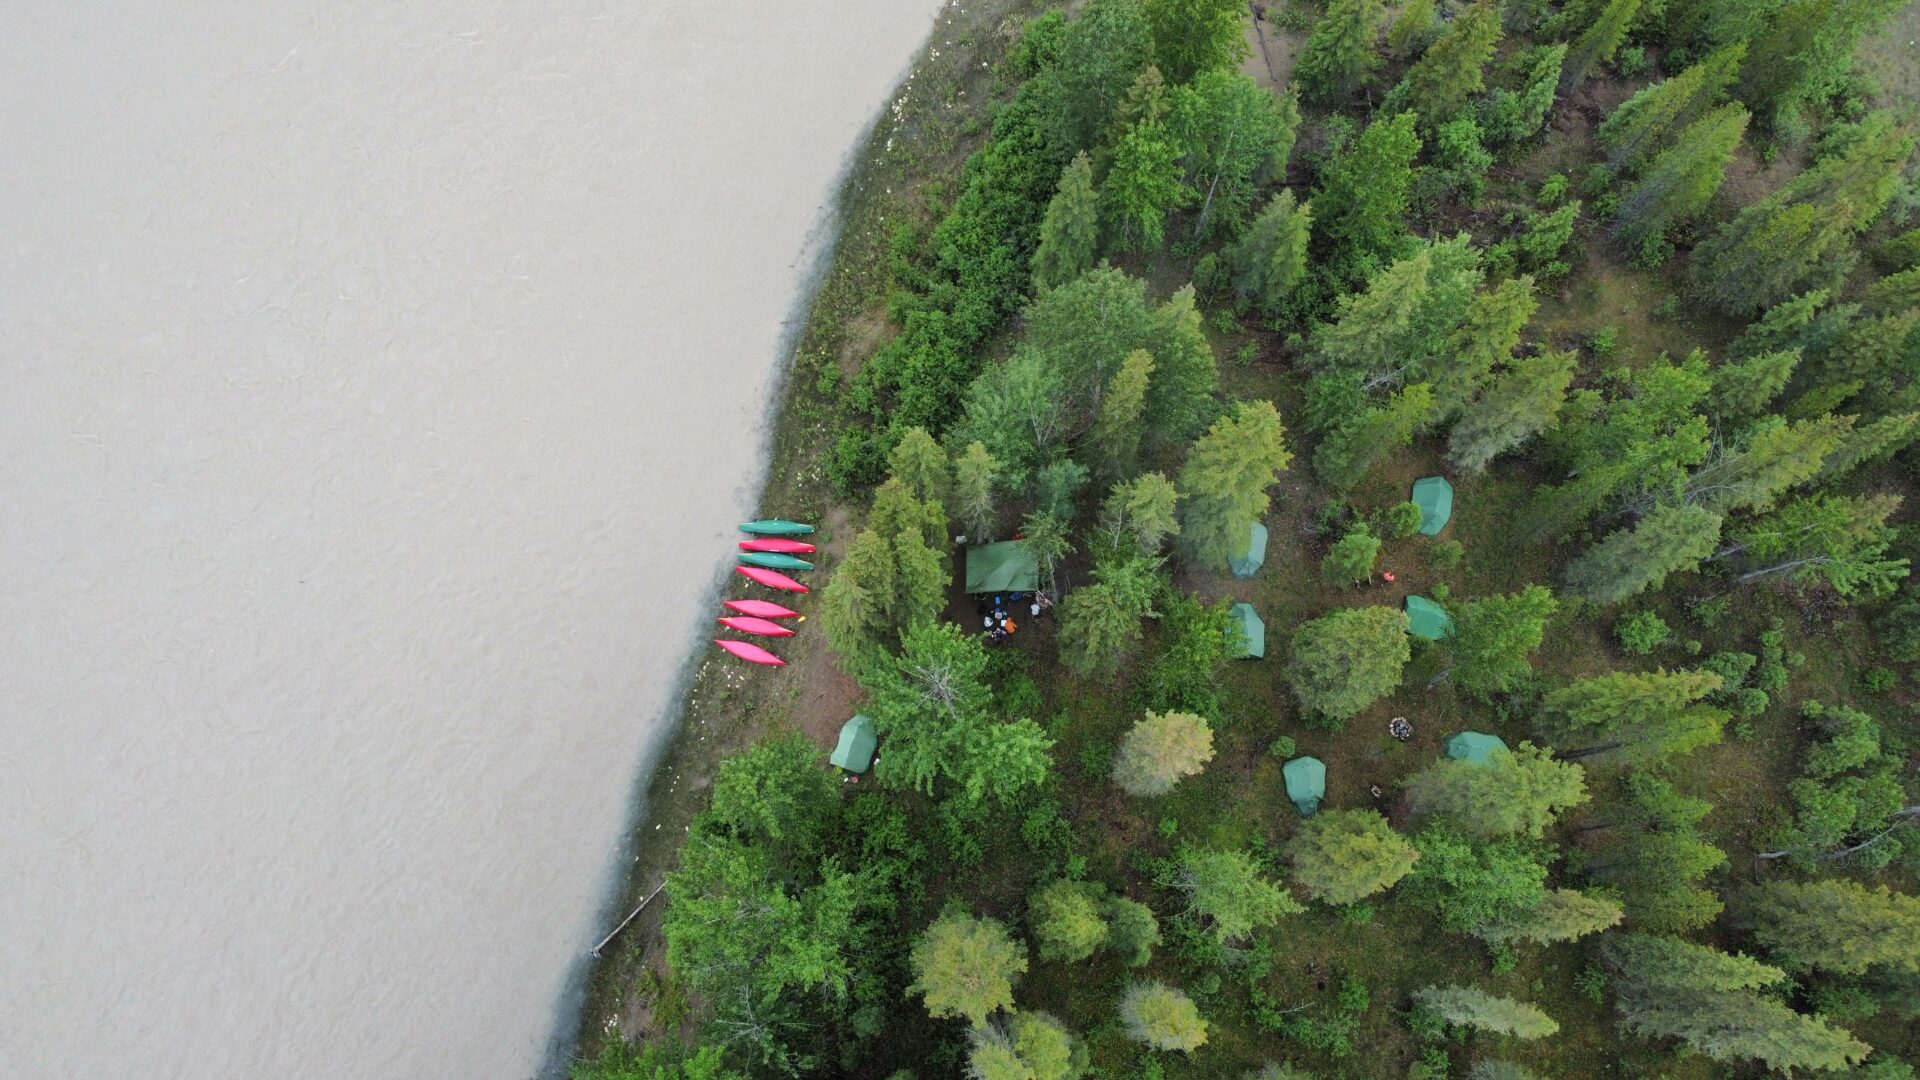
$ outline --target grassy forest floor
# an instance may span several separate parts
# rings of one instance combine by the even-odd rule
[[[1461,542],[1465,558],[1445,572],[1430,568],[1431,538],[1386,540],[1378,566],[1397,577],[1341,590],[1324,585],[1318,567],[1333,537],[1323,523],[1342,513],[1370,517],[1405,499],[1414,478],[1449,472],[1429,439],[1399,454],[1346,498],[1318,486],[1301,451],[1275,491],[1266,564],[1251,580],[1180,572],[1175,585],[1202,598],[1250,601],[1267,624],[1268,657],[1228,668],[1212,763],[1163,799],[1130,799],[1112,787],[1106,762],[1140,708],[1132,673],[1107,682],[1076,679],[1056,663],[1052,623],[1027,624],[994,659],[1000,697],[1021,701],[1056,739],[1054,800],[1071,827],[1087,874],[1165,912],[1170,901],[1144,868],[1182,843],[1276,851],[1300,821],[1285,795],[1273,742],[1284,734],[1328,766],[1328,808],[1374,807],[1406,825],[1398,781],[1439,756],[1444,738],[1467,727],[1525,740],[1531,725],[1438,682],[1439,651],[1417,645],[1400,689],[1333,734],[1305,727],[1279,673],[1293,628],[1338,606],[1396,604],[1408,593],[1478,597],[1554,582],[1565,553],[1586,543],[1515,549],[1503,537],[1535,483],[1523,460],[1502,461],[1480,477],[1455,477],[1455,516],[1438,539]],[[1250,1024],[1248,989],[1183,965],[1178,949],[1162,948],[1147,973],[1185,988],[1216,1023],[1214,1040],[1193,1058],[1153,1055],[1167,1076],[1227,1076],[1270,1060],[1290,1060],[1325,1076],[1402,1077],[1421,1047],[1396,1013],[1423,984],[1463,982],[1536,1003],[1562,1025],[1558,1037],[1500,1049],[1549,1076],[1722,1077],[1726,1067],[1650,1042],[1620,1039],[1598,992],[1584,992],[1588,950],[1576,944],[1522,948],[1515,968],[1498,973],[1480,941],[1437,932],[1427,911],[1389,892],[1364,923],[1317,904],[1269,933],[1276,959],[1261,988],[1283,1009],[1310,1013],[1333,1035],[1316,1048]],[[796,349],[761,507],[767,515],[822,521],[822,582],[853,533],[856,508],[836,500],[821,467],[834,435],[836,388],[890,333],[885,310],[888,234],[903,219],[926,221],[951,192],[962,160],[979,142],[999,60],[1039,0],[1003,0],[946,7],[923,58],[862,151],[843,198],[843,234]],[[1564,601],[1534,666],[1550,679],[1688,665],[1719,650],[1755,651],[1760,633],[1781,623],[1787,653],[1806,656],[1770,709],[1672,768],[1677,787],[1714,803],[1707,833],[1733,860],[1713,881],[1724,888],[1767,872],[1750,855],[1786,815],[1784,787],[1802,745],[1798,702],[1851,703],[1876,713],[1893,743],[1920,744],[1907,687],[1869,695],[1860,676],[1871,664],[1866,631],[1854,611],[1762,586],[1730,593],[1727,580],[1681,574],[1662,591],[1600,615]],[[626,894],[641,897],[658,883],[721,758],[767,733],[799,727],[826,751],[858,695],[817,633],[804,631],[781,649],[793,666],[772,672],[707,658],[691,678],[681,730],[649,785]],[[1569,274],[1545,287],[1526,340],[1584,350],[1578,386],[1605,369],[1724,343],[1739,327],[1674,300],[1677,272],[1634,270],[1583,221]],[[595,968],[579,1037],[585,1055],[615,1032],[633,1039],[680,1027],[691,1005],[665,972],[657,906],[627,930]],[[1555,108],[1547,135],[1522,157],[1496,164],[1480,211],[1428,227],[1483,229],[1557,171],[1575,180],[1593,158],[1590,132],[1602,114],[1649,80],[1600,77]],[[1104,953],[1088,964],[1035,961],[1019,987],[1023,1006],[1051,1010],[1086,1038],[1101,1075],[1140,1076],[1146,1058],[1121,1030],[1111,1005],[1135,972]],[[928,886],[919,912],[902,912],[901,925],[922,927],[950,897],[1019,926],[1029,890],[1054,872],[1015,822],[989,831],[978,865]],[[1284,339],[1207,309],[1225,398],[1271,399],[1298,432],[1302,376]],[[1920,5],[1914,5],[1860,54],[1888,103],[1920,95]],[[918,1009],[900,1009],[886,1039],[939,1075],[952,1075],[958,1025],[932,1022]],[[1255,25],[1247,74],[1281,86],[1304,37],[1268,18]],[[1655,610],[1675,633],[1648,657],[1625,653],[1610,628],[1636,610]],[[1897,1057],[1920,1055],[1920,1034],[1891,1016],[1857,1026],[1859,1036]],[[1187,263],[1161,257],[1123,262],[1161,298],[1187,282]],[[1743,159],[1727,185],[1753,191],[1776,185],[1796,149],[1786,146],[1770,166]],[[1891,464],[1872,477],[1874,488],[1920,494]],[[1416,734],[1404,744],[1388,734],[1388,719],[1406,716]],[[1618,344],[1603,358],[1587,346],[1607,326]],[[1086,564],[1069,560],[1063,578],[1084,581]],[[1594,767],[1588,785],[1602,790],[1614,775]],[[1456,1068],[1480,1055],[1472,1045],[1455,1051]],[[1561,831],[1574,836],[1586,820],[1576,811]]]

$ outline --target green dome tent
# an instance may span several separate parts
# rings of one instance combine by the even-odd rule
[[[1438,641],[1454,630],[1454,623],[1448,614],[1437,603],[1417,595],[1408,595],[1405,600],[1405,609],[1409,619],[1409,634],[1429,640]]]
[[[877,733],[873,721],[863,714],[855,714],[841,729],[837,745],[830,758],[831,764],[854,773],[863,773],[871,765],[877,742]]]
[[[1249,658],[1264,659],[1264,623],[1250,604],[1242,602],[1232,605],[1228,612],[1230,624],[1238,629],[1241,637],[1240,648],[1234,655],[1235,659]]]
[[[965,558],[965,589],[968,594],[1011,592],[1031,592],[1037,589],[1039,578],[1038,562],[1026,544],[1019,541],[1005,541],[968,547]]]
[[[1250,536],[1248,549],[1245,554],[1230,558],[1228,564],[1233,575],[1238,578],[1250,578],[1263,565],[1268,541],[1268,531],[1264,525],[1254,521],[1250,526]]]
[[[1469,731],[1459,733],[1449,738],[1445,745],[1446,756],[1451,759],[1473,762],[1484,762],[1493,752],[1509,750],[1503,740],[1493,735]]]
[[[1303,816],[1310,816],[1317,811],[1324,796],[1325,788],[1325,764],[1316,758],[1308,756],[1297,758],[1287,762],[1282,768],[1288,797],[1296,806]]]
[[[1450,520],[1453,503],[1453,490],[1450,483],[1442,476],[1421,478],[1413,483],[1411,499],[1421,509],[1422,519],[1418,531],[1425,536],[1436,536]]]

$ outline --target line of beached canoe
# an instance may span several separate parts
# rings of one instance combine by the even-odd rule
[[[809,587],[780,571],[812,571],[813,564],[796,556],[816,552],[815,545],[791,538],[814,533],[813,525],[778,519],[747,522],[739,527],[752,538],[740,541],[738,573],[757,584],[777,590],[805,594]],[[731,630],[761,637],[777,638],[792,637],[796,631],[776,620],[805,621],[802,614],[775,602],[754,599],[725,600],[723,606],[736,614],[719,617],[719,623]],[[741,659],[768,666],[785,666],[785,661],[760,645],[740,639],[715,639],[715,645]]]

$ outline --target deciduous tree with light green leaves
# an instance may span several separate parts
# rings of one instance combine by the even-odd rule
[[[1680,504],[1655,508],[1635,526],[1613,533],[1575,559],[1566,569],[1563,580],[1570,592],[1595,604],[1613,604],[1661,585],[1670,574],[1693,569],[1716,549],[1722,523],[1721,516],[1703,506]]]
[[[1368,80],[1379,63],[1377,43],[1386,16],[1382,0],[1332,0],[1325,13],[1315,24],[1294,68],[1294,78],[1307,101],[1333,102],[1351,93]]]
[[[974,1028],[984,1028],[995,1011],[1013,1008],[1012,985],[1028,969],[1027,949],[996,920],[952,911],[933,921],[913,947],[909,961],[915,978],[908,991],[923,994],[928,1011],[935,1018],[957,1017],[966,1019]]]
[[[1464,689],[1484,696],[1513,690],[1532,674],[1529,656],[1543,644],[1546,624],[1558,609],[1558,603],[1549,589],[1535,584],[1511,595],[1488,597],[1456,605],[1450,610],[1455,630],[1444,639],[1451,678]]]
[[[1122,998],[1119,1009],[1121,1018],[1132,1038],[1155,1049],[1188,1052],[1206,1044],[1209,1028],[1192,1001],[1186,994],[1158,982],[1134,984]]]
[[[1099,196],[1094,186],[1090,159],[1083,150],[1063,171],[1058,189],[1042,218],[1039,242],[1033,257],[1033,276],[1036,289],[1043,290],[1060,285],[1077,277],[1092,267],[1098,253],[1099,239]]]
[[[1537,1039],[1557,1033],[1560,1027],[1552,1018],[1531,1004],[1490,994],[1472,987],[1431,985],[1416,991],[1413,996],[1415,1004],[1452,1025],[1479,1029],[1527,1040]]]
[[[1408,618],[1404,612],[1379,605],[1338,610],[1302,625],[1294,635],[1286,677],[1303,710],[1342,723],[1397,687],[1411,650],[1407,638]]]
[[[1523,835],[1538,839],[1561,813],[1588,800],[1583,771],[1578,764],[1555,760],[1547,750],[1523,742],[1514,751],[1496,751],[1482,761],[1440,759],[1406,780],[1409,804],[1417,815],[1445,817],[1463,829],[1481,836]]]
[[[1219,419],[1198,439],[1182,468],[1178,484],[1182,497],[1180,542],[1192,564],[1210,569],[1247,552],[1249,523],[1261,519],[1271,503],[1267,492],[1291,460],[1279,414],[1270,401],[1238,402],[1230,414]]]
[[[1203,717],[1189,713],[1169,711],[1165,713],[1149,712],[1130,728],[1115,756],[1112,775],[1115,783],[1129,794],[1143,797],[1165,795],[1182,778],[1199,774],[1214,755],[1212,729]]]
[[[1086,959],[1108,942],[1109,929],[1102,912],[1105,890],[1095,883],[1069,880],[1057,880],[1036,890],[1029,898],[1028,917],[1035,938],[1039,943],[1038,955],[1041,959],[1074,962]]]
[[[1285,849],[1297,879],[1312,899],[1335,905],[1351,904],[1392,887],[1411,870],[1419,856],[1417,850],[1376,811],[1368,809],[1325,810],[1305,820]]]

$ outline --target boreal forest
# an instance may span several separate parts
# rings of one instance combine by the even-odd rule
[[[957,0],[852,169],[837,249],[798,336],[761,510],[818,524],[819,568],[779,670],[706,659],[636,835],[635,896],[665,886],[594,973],[576,1080],[1226,1078],[1230,1080],[1842,1077],[1911,1080],[1920,1061],[1920,654],[1920,489],[1920,15],[1901,0],[1106,0],[1062,5]],[[839,732],[859,716],[878,756],[829,765]]]

